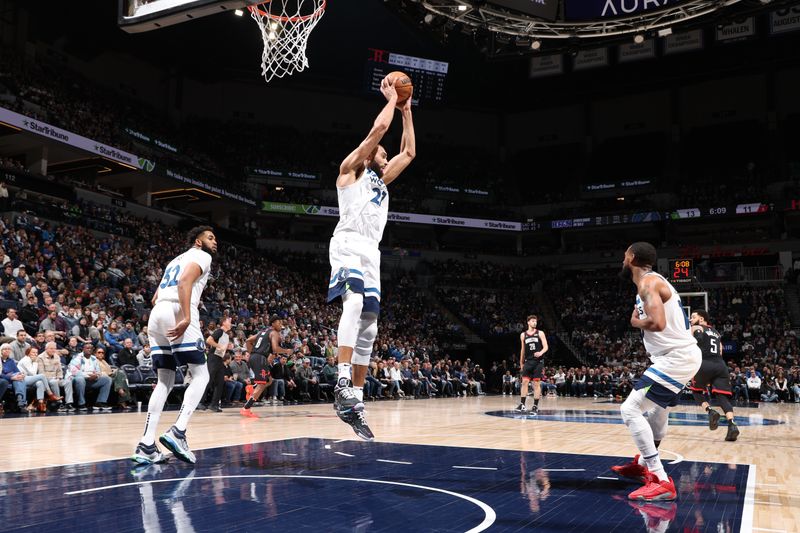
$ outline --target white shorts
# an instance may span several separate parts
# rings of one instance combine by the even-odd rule
[[[205,364],[205,344],[199,323],[199,312],[193,308],[190,324],[181,337],[171,339],[167,337],[167,332],[183,317],[180,304],[176,302],[163,301],[157,303],[151,312],[148,324],[148,338],[155,368],[163,368],[175,370],[177,363],[184,364]]]
[[[658,356],[651,356],[653,363],[644,373],[635,386],[635,390],[647,389],[646,397],[662,407],[676,406],[680,392],[694,377],[700,368],[702,361],[702,353],[698,345],[692,345]]]
[[[328,303],[350,291],[364,295],[363,312],[378,314],[380,309],[381,290],[380,279],[380,251],[376,242],[371,240],[362,238],[354,234],[340,234],[333,237],[330,242],[329,253],[329,258],[331,266],[331,275],[328,286]]]

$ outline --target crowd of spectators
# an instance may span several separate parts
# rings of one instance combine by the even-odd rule
[[[97,402],[102,407],[108,397],[124,408],[132,405],[132,397],[146,395],[152,362],[146,331],[150,302],[164,265],[185,246],[185,236],[175,228],[138,218],[126,212],[86,202],[59,200],[29,192],[15,195],[13,208],[17,216],[0,218],[0,294],[5,317],[2,323],[2,341],[8,343],[8,378],[17,371],[12,368],[30,347],[44,353],[49,343],[54,342],[62,369],[61,387],[79,390],[75,376],[85,360],[91,363],[85,379],[102,384]],[[328,274],[328,263],[322,255],[272,250],[265,252],[223,244],[200,305],[201,323],[210,326],[229,315],[234,322],[231,347],[231,365],[237,366],[237,351],[246,363],[245,338],[266,326],[269,317],[274,315],[284,319],[283,343],[295,349],[295,354],[281,364],[293,368],[275,371],[287,375],[302,367],[307,356],[321,383],[325,357],[335,356],[339,308],[325,302],[324,281]],[[432,309],[424,292],[415,288],[408,277],[399,276],[384,292],[385,298],[374,360],[386,366],[387,377],[395,366],[401,377],[395,386],[371,396],[436,395],[437,387],[419,385],[419,374],[446,365],[445,380],[463,371],[467,383],[475,369],[449,359],[441,344],[464,339],[460,328]],[[276,389],[272,398],[297,400],[296,382],[287,379],[286,390]],[[54,209],[65,215],[63,224],[53,224],[38,217],[41,211],[51,215]],[[93,233],[88,222],[101,220],[113,225],[103,233]],[[110,363],[106,373],[95,372],[95,361],[102,358]],[[85,409],[83,394],[76,401],[64,401],[76,409]],[[127,377],[134,382],[133,394],[124,386],[116,386]],[[25,408],[43,408],[39,397]],[[319,389],[308,392],[316,400],[325,391]],[[410,383],[408,372],[418,372]],[[446,386],[443,395],[454,394]],[[479,382],[468,390],[481,389]],[[247,373],[237,372],[244,380]],[[107,380],[114,384],[105,389]]]

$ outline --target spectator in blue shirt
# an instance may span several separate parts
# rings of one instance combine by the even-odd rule
[[[19,409],[25,409],[27,404],[26,389],[24,376],[19,370],[14,359],[11,356],[11,345],[6,343],[0,346],[0,359],[2,362],[2,378],[6,381],[13,387]]]

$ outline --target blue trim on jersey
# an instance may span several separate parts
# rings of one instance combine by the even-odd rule
[[[180,348],[193,347],[197,347],[197,342],[192,342],[188,343],[176,344],[171,345],[171,349]]]
[[[364,282],[362,279],[349,277],[333,286],[329,287],[327,299],[328,303],[332,302],[335,299],[344,295],[347,290],[354,292],[352,293],[364,294]]]
[[[378,297],[382,296],[381,295],[381,291],[376,288],[375,288],[369,287],[371,288],[365,288],[365,293],[377,293]]]
[[[362,307],[362,313],[369,313],[379,315],[380,311],[380,303],[379,299],[373,296],[365,296]]]
[[[163,347],[165,346],[155,346],[154,348],[153,346],[151,351],[156,351],[156,350],[164,352],[164,351],[168,352],[171,351],[171,347],[169,346]]]
[[[651,372],[663,380],[681,390],[684,388],[685,384],[681,384],[672,378],[651,366],[644,372],[646,373]]]

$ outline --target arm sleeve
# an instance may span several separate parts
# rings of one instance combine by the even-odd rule
[[[211,336],[217,344],[220,340],[224,332],[221,328],[217,328]]]

